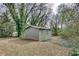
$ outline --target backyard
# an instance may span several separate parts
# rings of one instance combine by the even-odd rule
[[[0,55],[3,56],[78,56],[79,54],[79,3],[0,3]]]

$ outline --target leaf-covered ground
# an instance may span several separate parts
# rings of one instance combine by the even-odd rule
[[[48,41],[50,42],[43,42],[28,40],[24,40],[16,38],[0,38],[0,55],[9,55],[10,56],[11,55],[16,56],[20,55],[18,56],[58,56],[69,55],[72,50],[69,48],[62,46],[58,44],[56,44],[52,42]]]

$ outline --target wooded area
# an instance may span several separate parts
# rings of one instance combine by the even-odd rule
[[[46,39],[46,40],[41,42],[44,44],[46,44],[45,42],[49,42],[48,48],[50,49],[49,45],[50,47],[50,44],[49,43],[54,42],[53,43],[53,44],[55,43],[63,47],[64,46],[66,48],[68,48],[72,50],[72,52],[67,55],[77,55],[75,56],[79,55],[79,3],[61,3],[61,4],[57,6],[57,10],[55,14],[53,10],[54,10],[54,3],[1,3],[0,6],[0,36],[1,40],[2,38],[6,38],[5,39],[10,37],[11,38],[15,37],[16,38],[20,38],[17,40],[21,40],[22,38],[20,37],[25,36],[26,38],[25,40],[27,40],[27,36],[28,36],[27,33],[30,33],[34,35],[30,35],[33,36],[35,35],[36,36],[34,33],[37,31],[40,31],[36,33],[38,36],[38,37]],[[30,29],[27,30],[29,31],[31,32],[27,32],[27,31],[26,27],[27,28],[30,28],[28,25],[32,25],[31,27],[32,29],[30,30]],[[35,27],[39,28],[38,30],[35,29],[34,28],[37,28]],[[49,52],[49,55],[53,55],[52,53],[50,54]],[[50,37],[49,41],[48,38],[48,37]],[[40,46],[41,44],[39,40]],[[30,54],[26,54],[24,55],[28,55]],[[39,30],[39,29],[41,28],[41,30]],[[0,44],[4,44],[2,43],[0,43]],[[62,55],[61,52],[60,55]],[[39,39],[35,39],[37,40]],[[36,42],[38,41],[34,41]],[[53,49],[52,47],[51,49]],[[63,55],[65,55],[64,53]],[[47,32],[48,31],[50,32]]]

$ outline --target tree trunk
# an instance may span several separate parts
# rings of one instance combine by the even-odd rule
[[[16,25],[17,36],[20,37],[21,33],[21,29],[22,29],[19,22],[17,22]]]
[[[61,31],[63,28],[63,19],[61,22]]]

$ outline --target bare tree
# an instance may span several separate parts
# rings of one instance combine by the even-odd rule
[[[20,4],[8,3],[4,3],[4,4],[9,12],[9,13],[14,21],[15,21],[17,33],[18,33],[18,37],[23,33],[21,32],[25,29],[25,25],[26,27],[28,22],[29,23],[32,25],[39,26],[46,26],[44,25],[48,22],[46,21],[49,20],[49,16],[51,13],[51,9],[47,7],[49,7],[50,6],[45,6],[49,4],[37,3],[29,4],[31,3],[27,4],[22,3]],[[20,8],[17,8],[18,7]]]

